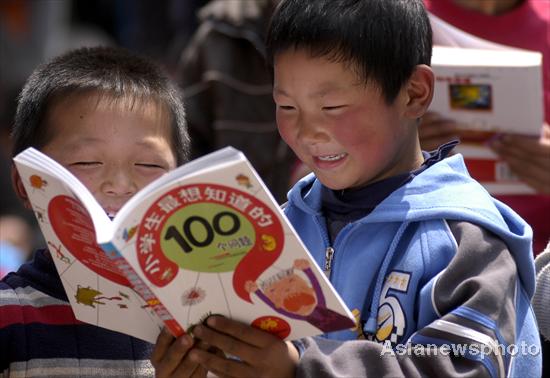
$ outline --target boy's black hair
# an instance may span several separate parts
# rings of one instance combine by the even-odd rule
[[[12,135],[14,145],[12,154],[15,155],[30,146],[40,148],[47,143],[48,134],[44,124],[44,119],[51,104],[60,98],[81,93],[97,93],[101,97],[135,100],[150,100],[158,102],[160,106],[164,106],[171,112],[172,144],[179,165],[187,160],[189,149],[189,140],[182,97],[177,87],[159,67],[151,61],[122,48],[114,47],[93,47],[75,49],[59,56],[47,63],[40,66],[31,74],[21,92],[15,117]]]
[[[422,0],[282,0],[272,17],[266,41],[269,63],[273,65],[274,56],[290,48],[306,49],[315,57],[326,57],[337,62],[351,63],[350,67],[356,69],[360,77],[365,83],[372,82],[380,88],[384,97],[389,104],[393,103],[400,89],[410,77],[416,65],[423,64],[430,65],[432,49],[432,31]]]

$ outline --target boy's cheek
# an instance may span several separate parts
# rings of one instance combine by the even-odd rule
[[[288,145],[292,147],[294,145],[295,141],[295,136],[297,132],[290,122],[286,120],[282,117],[278,116],[276,121],[277,123],[278,130],[281,137]]]
[[[92,172],[84,172],[71,169],[70,168],[71,173],[77,177],[79,181],[81,181],[88,190],[92,193],[96,192],[96,188],[100,185],[100,180],[99,175],[95,174]]]
[[[140,189],[159,178],[168,173],[173,169],[171,167],[171,169],[164,171],[166,170],[150,170],[146,172],[137,172],[135,175],[137,183]]]

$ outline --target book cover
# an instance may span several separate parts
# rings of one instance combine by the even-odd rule
[[[458,125],[461,143],[455,150],[463,154],[468,168],[472,176],[480,182],[493,194],[529,194],[534,192],[529,186],[521,182],[487,145],[490,139],[502,133],[523,134],[535,138],[539,136],[543,122],[542,54],[535,52],[512,49],[485,49],[433,46],[432,68],[435,74],[434,98],[429,109],[455,121]],[[517,93],[522,93],[519,99]]]
[[[492,194],[531,194],[535,191],[516,177],[511,171],[508,165],[486,146],[487,140],[502,132],[518,133],[538,137],[543,119],[543,104],[541,55],[537,52],[523,50],[485,40],[457,28],[434,15],[429,14],[434,37],[433,69],[436,75],[434,100],[430,110],[439,112],[449,118],[453,118],[464,126],[460,135],[462,142],[456,149],[464,158],[470,172]],[[522,93],[521,99],[517,97],[517,93]]]
[[[353,327],[355,319],[309,253],[261,180],[242,153],[228,147],[182,166],[151,183],[129,200],[111,221],[86,189],[64,168],[38,151],[30,148],[18,155],[15,161],[76,315],[80,320],[149,340],[154,341],[163,322],[176,334],[181,334],[211,314],[221,314],[275,334],[283,339],[293,339]],[[131,308],[129,300],[136,302]]]
[[[539,136],[543,118],[542,61],[542,53],[512,49],[506,50],[496,50],[433,46],[432,66],[435,76],[434,96],[430,109],[455,120],[464,130],[464,140],[477,142],[499,132],[505,132]],[[521,92],[521,100],[516,96]]]

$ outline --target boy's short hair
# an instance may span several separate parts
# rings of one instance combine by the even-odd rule
[[[350,68],[356,69],[359,76],[365,83],[372,82],[378,86],[387,102],[391,104],[418,64],[430,65],[432,50],[432,32],[428,17],[421,0],[282,0],[272,17],[267,38],[268,61],[272,66],[275,55],[290,48],[306,49],[315,57],[325,57],[337,62],[350,63]]]
[[[93,47],[75,49],[59,56],[37,68],[28,79],[20,94],[12,132],[14,156],[28,147],[40,148],[47,143],[48,136],[44,121],[49,107],[59,99],[82,93],[98,94],[100,98],[127,99],[131,102],[153,100],[171,112],[172,142],[178,164],[184,163],[188,159],[189,142],[182,96],[177,87],[159,67],[151,61],[122,48],[114,47]]]

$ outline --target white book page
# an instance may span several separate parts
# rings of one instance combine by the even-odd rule
[[[32,205],[47,246],[75,316],[80,321],[134,336],[154,343],[163,323],[132,288],[128,281],[109,261],[103,250],[97,245],[95,236],[98,229],[111,229],[111,221],[92,195],[79,180],[65,168],[44,154],[34,149],[27,149],[14,159],[22,182]],[[133,322],[127,322],[128,317]]]
[[[13,159],[17,162],[24,162],[38,170],[42,170],[46,168],[48,173],[52,174],[57,177],[67,185],[75,196],[80,200],[88,211],[96,229],[96,231],[110,229],[111,227],[111,221],[105,212],[86,187],[68,170],[52,158],[41,152],[33,148],[28,148],[23,156],[20,154]]]

